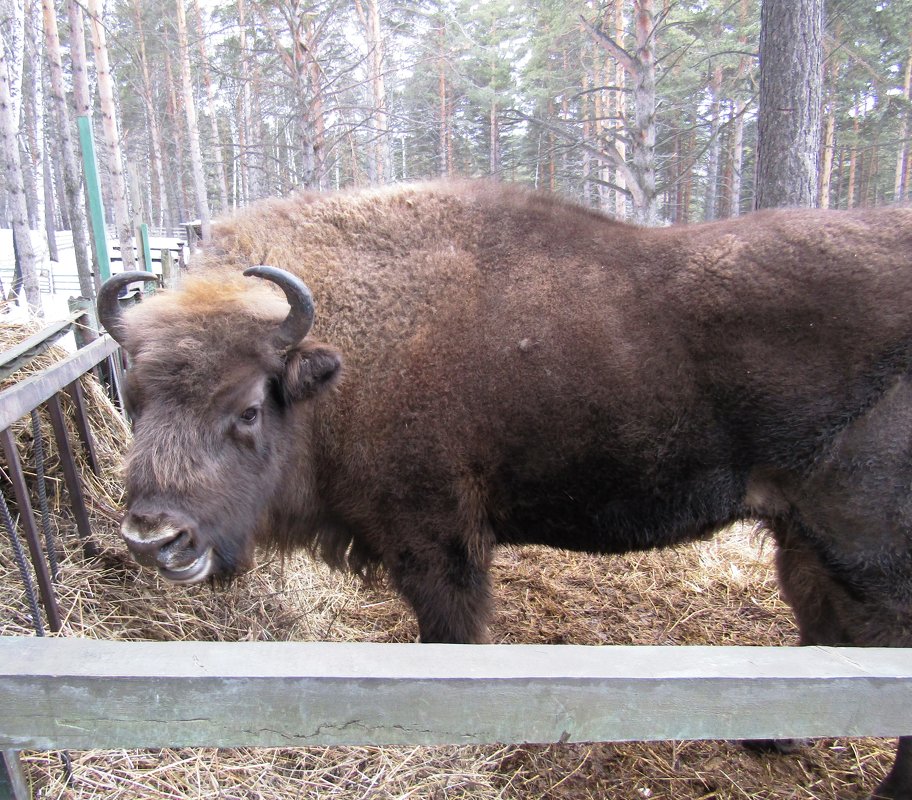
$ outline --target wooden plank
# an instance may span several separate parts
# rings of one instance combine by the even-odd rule
[[[15,442],[10,429],[6,428],[0,432],[0,442],[6,458],[8,472],[20,514],[20,519],[26,538],[41,597],[51,630],[57,632],[62,628],[53,585],[39,537],[34,514]]]
[[[106,336],[97,340],[50,367],[16,384],[0,393],[0,429],[6,429],[15,421],[46,401],[52,396],[118,349],[119,345],[112,339]]]
[[[888,649],[689,647],[490,646],[315,643],[112,642],[72,639],[0,638],[0,747],[32,749],[192,746],[298,746],[348,744],[465,744],[474,743],[912,735],[912,650]]]
[[[26,365],[33,359],[50,348],[57,340],[69,332],[78,315],[73,315],[54,323],[0,354],[0,381],[5,379]]]

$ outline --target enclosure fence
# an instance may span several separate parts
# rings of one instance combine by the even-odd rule
[[[114,357],[120,348],[109,336],[95,339],[71,355],[0,392],[0,438],[12,487],[41,600],[51,632],[61,628],[60,615],[53,587],[56,570],[56,547],[49,527],[43,461],[43,441],[36,410],[44,404],[50,419],[75,522],[86,556],[94,554],[84,494],[61,405],[61,395],[65,392],[74,406],[76,428],[91,469],[98,475],[99,468],[90,427],[87,418],[84,394],[79,379],[83,375],[107,360],[110,376],[118,373]],[[79,326],[87,328],[85,315],[76,314],[69,319],[51,326],[0,355],[0,376],[5,376],[23,366],[62,334]],[[43,553],[36,517],[11,426],[25,415],[31,416],[36,457],[35,468],[41,525],[45,541]],[[32,581],[18,534],[5,500],[0,494],[0,514],[14,553],[30,604],[33,624],[38,635],[44,635],[44,627]]]

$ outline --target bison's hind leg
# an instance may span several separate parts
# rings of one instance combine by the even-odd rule
[[[866,596],[863,587],[853,586],[834,575],[832,568],[826,565],[799,524],[794,522],[777,527],[776,537],[778,542],[777,561],[780,589],[795,613],[802,645],[859,646],[912,646],[912,619],[892,602],[885,602],[875,594]],[[912,800],[912,737],[901,737],[892,769],[872,795],[872,800]]]
[[[897,379],[866,412],[838,433],[809,474],[781,480],[777,488],[789,509],[773,515],[771,526],[778,544],[777,565],[781,590],[796,614],[802,644],[912,647],[912,498],[908,489],[912,483],[912,380],[904,376]],[[878,788],[874,797],[912,800],[912,739],[902,739],[891,774]]]

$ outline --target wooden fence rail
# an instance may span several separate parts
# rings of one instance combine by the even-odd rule
[[[489,646],[317,643],[116,642],[72,639],[0,637],[0,746],[3,750],[194,746],[415,745],[544,742],[912,735],[912,649],[718,647],[615,647],[496,645]]]

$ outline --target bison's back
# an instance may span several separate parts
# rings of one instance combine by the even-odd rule
[[[234,270],[262,261],[298,272],[312,288],[319,306],[315,334],[342,349],[348,366],[334,421],[345,447],[365,455],[372,473],[419,486],[466,480],[485,487],[488,501],[523,528],[536,519],[571,532],[596,519],[599,529],[616,530],[633,508],[653,508],[657,531],[673,517],[690,518],[696,531],[703,519],[737,512],[749,475],[757,469],[803,470],[815,461],[839,432],[866,411],[910,363],[912,211],[832,212],[770,212],[715,224],[665,229],[637,229],[543,195],[486,183],[443,183],[269,203],[217,228],[217,244],[209,261]]]

